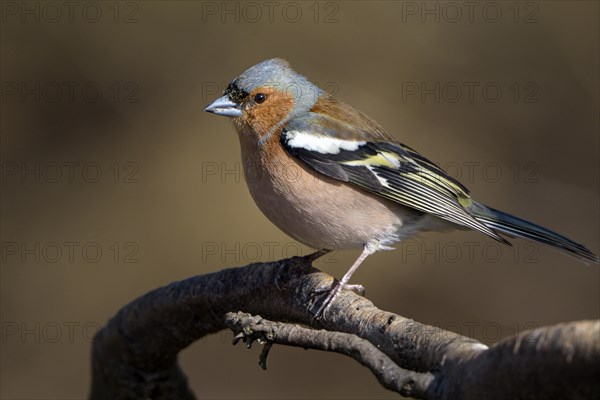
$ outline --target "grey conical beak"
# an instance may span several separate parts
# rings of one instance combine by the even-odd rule
[[[217,99],[212,103],[204,109],[204,111],[223,116],[232,117],[241,117],[242,113],[240,105],[234,102],[230,99],[228,94]]]

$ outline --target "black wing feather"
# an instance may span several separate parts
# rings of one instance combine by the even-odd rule
[[[467,209],[471,201],[468,190],[461,184],[433,163],[412,149],[399,143],[391,142],[364,142],[355,150],[340,150],[336,153],[324,153],[290,145],[287,130],[283,130],[281,137],[281,142],[288,152],[322,174],[341,181],[347,182],[381,197],[452,222],[481,232],[505,244],[511,244],[472,216]],[[317,135],[314,140],[320,140]]]

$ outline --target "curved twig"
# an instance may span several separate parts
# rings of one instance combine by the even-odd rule
[[[226,324],[236,335],[233,343],[243,339],[248,348],[252,342],[257,341],[265,346],[258,363],[266,370],[266,358],[272,344],[276,344],[334,352],[346,355],[354,359],[369,369],[375,376],[383,387],[409,397],[422,398],[434,377],[429,373],[419,373],[403,369],[393,362],[389,357],[368,341],[352,334],[311,329],[293,324],[269,321],[246,313],[239,312],[226,314]]]
[[[323,351],[359,349],[356,357],[373,370],[378,370],[377,363],[381,361],[378,378],[390,389],[427,399],[495,399],[518,398],[543,399],[551,397],[577,399],[600,397],[600,384],[596,379],[600,374],[600,321],[584,321],[543,328],[502,341],[489,349],[475,340],[377,309],[370,301],[347,290],[335,299],[318,324],[336,339],[321,343]],[[259,263],[187,279],[152,291],[123,307],[95,337],[92,352],[92,383],[90,397],[94,399],[149,398],[155,399],[194,398],[177,363],[177,353],[199,338],[227,328],[227,313],[241,311],[273,321],[288,322],[309,326],[313,323],[311,309],[320,297],[313,295],[318,288],[331,284],[332,277],[313,268],[311,264],[321,253],[292,258],[269,263]],[[328,335],[302,328],[286,338],[289,345],[301,345],[305,339],[318,346],[317,338],[325,340]],[[350,337],[359,337],[346,344],[339,344]],[[393,385],[394,380],[408,384]],[[397,366],[388,369],[390,362]]]

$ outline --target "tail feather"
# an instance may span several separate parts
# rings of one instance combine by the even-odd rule
[[[474,202],[473,206],[469,211],[474,218],[495,231],[498,231],[513,237],[523,238],[534,241],[560,249],[577,258],[583,261],[599,263],[599,257],[584,246],[575,242],[568,238],[550,230],[533,223],[495,209]]]

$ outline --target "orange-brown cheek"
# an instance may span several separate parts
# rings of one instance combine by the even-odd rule
[[[251,126],[257,134],[261,137],[269,132],[274,127],[282,121],[291,111],[293,107],[293,99],[290,95],[283,93],[270,93],[265,103],[257,105],[247,112],[243,118],[247,124]]]

